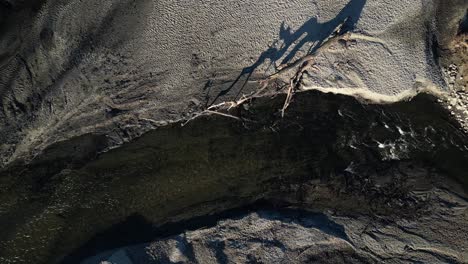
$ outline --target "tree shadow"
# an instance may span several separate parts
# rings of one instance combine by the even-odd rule
[[[240,81],[241,84],[235,98],[239,96],[254,72],[258,67],[268,60],[270,61],[270,66],[278,61],[284,56],[281,64],[289,63],[304,46],[310,43],[312,44],[308,51],[309,54],[314,52],[334,31],[340,24],[346,21],[342,32],[353,30],[360,17],[367,0],[352,0],[332,19],[323,23],[318,22],[317,18],[313,17],[304,23],[301,27],[294,31],[283,22],[280,27],[279,34],[279,38],[272,45],[262,52],[255,63],[250,66],[245,67],[229,87],[219,92],[210,104],[214,104],[221,96],[228,94]],[[278,47],[275,47],[280,43],[282,44]]]

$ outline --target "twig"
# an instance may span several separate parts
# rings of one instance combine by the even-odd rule
[[[192,120],[202,116],[215,114],[213,115],[218,115],[234,119],[238,121],[244,122],[245,121],[250,122],[254,122],[253,120],[242,118],[229,114],[223,112],[212,110],[208,110],[208,109],[196,114],[182,124],[182,126],[184,126]]]
[[[239,121],[241,121],[243,120],[239,117],[229,114],[221,112],[209,110],[204,111],[208,114],[214,114],[226,117],[232,118]]]
[[[284,117],[284,114],[290,103],[291,102],[294,90],[294,87],[293,80],[289,81],[291,82],[288,86],[287,96],[286,97],[285,101],[281,110],[281,116]]]

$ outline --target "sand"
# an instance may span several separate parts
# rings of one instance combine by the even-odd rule
[[[273,64],[291,61],[305,54],[313,44],[326,37],[334,27],[350,16],[352,31],[361,36],[346,47],[338,45],[318,58],[316,62],[321,71],[310,75],[308,85],[322,89],[353,88],[390,98],[412,91],[421,80],[444,91],[446,86],[431,47],[437,34],[436,25],[438,1],[330,0],[291,0],[168,1],[67,1],[49,0],[36,5],[31,1],[11,2],[10,7],[2,6],[0,49],[0,92],[2,100],[0,116],[0,164],[4,165],[21,158],[30,158],[52,143],[89,133],[105,134],[112,138],[117,146],[155,128],[153,120],[162,124],[186,118],[188,113],[194,112],[213,101],[221,91],[225,91],[218,101],[227,100],[243,93],[240,85],[251,71],[253,80],[275,71]],[[240,73],[242,82],[226,91]]]

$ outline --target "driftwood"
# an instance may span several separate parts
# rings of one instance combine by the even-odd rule
[[[242,121],[249,121],[227,113],[230,109],[235,108],[255,98],[256,98],[268,95],[275,95],[281,93],[286,93],[286,98],[281,110],[281,116],[284,117],[285,112],[290,104],[294,94],[301,86],[304,73],[309,69],[315,66],[313,62],[316,57],[340,40],[348,41],[352,38],[352,34],[350,32],[342,33],[342,28],[346,21],[343,21],[333,32],[315,51],[305,56],[290,64],[282,65],[278,67],[278,71],[264,79],[258,81],[259,87],[256,91],[237,100],[224,102],[207,107],[207,109],[196,114],[186,121],[183,126],[192,120],[201,116],[216,114]],[[290,78],[289,83],[283,87],[280,91],[273,93],[266,93],[267,88],[274,79],[275,81],[292,70],[296,70],[294,76]]]

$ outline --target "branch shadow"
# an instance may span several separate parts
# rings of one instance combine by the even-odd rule
[[[254,72],[257,68],[268,60],[270,61],[269,67],[273,64],[277,63],[283,56],[285,56],[280,64],[284,64],[289,63],[302,48],[306,45],[312,43],[308,51],[308,54],[315,52],[318,47],[327,39],[340,24],[346,21],[342,32],[353,30],[360,17],[367,0],[352,0],[332,19],[323,23],[318,22],[317,17],[311,18],[295,31],[283,21],[279,30],[279,38],[273,44],[260,54],[256,62],[250,66],[245,67],[229,87],[219,92],[209,105],[214,104],[218,99],[231,91],[238,83],[242,83],[235,97],[238,98],[241,93]],[[282,46],[276,47],[280,42]],[[288,52],[292,47],[292,51]]]

